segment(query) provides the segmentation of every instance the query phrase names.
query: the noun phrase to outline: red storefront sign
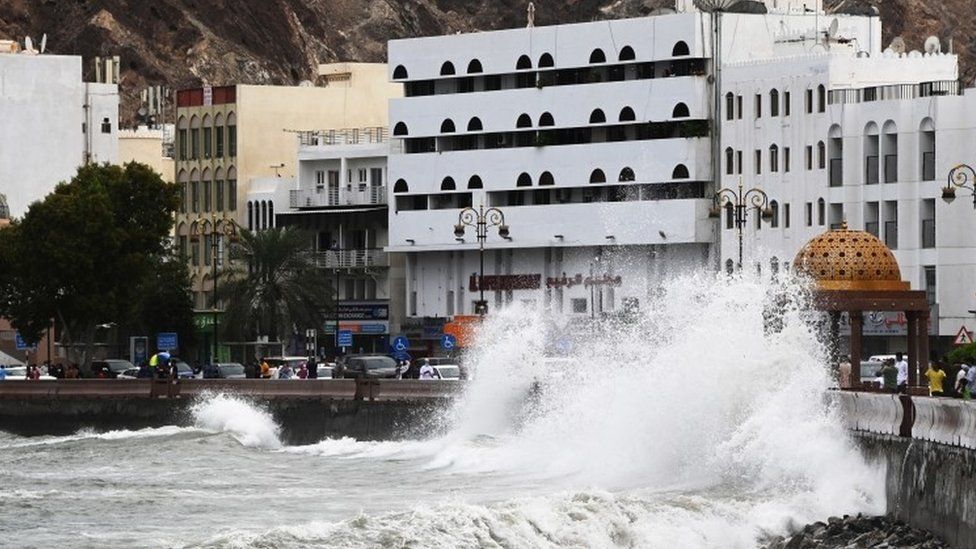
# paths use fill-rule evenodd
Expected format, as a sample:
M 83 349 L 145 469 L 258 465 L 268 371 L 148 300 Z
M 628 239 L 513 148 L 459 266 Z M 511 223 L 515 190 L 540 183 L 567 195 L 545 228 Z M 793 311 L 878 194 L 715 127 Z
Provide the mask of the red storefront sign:
M 479 287 L 479 278 L 477 274 L 472 274 L 469 279 L 469 291 L 476 292 L 482 289 L 486 291 L 511 290 L 533 290 L 541 288 L 541 274 L 527 275 L 487 275 L 481 278 L 481 284 Z

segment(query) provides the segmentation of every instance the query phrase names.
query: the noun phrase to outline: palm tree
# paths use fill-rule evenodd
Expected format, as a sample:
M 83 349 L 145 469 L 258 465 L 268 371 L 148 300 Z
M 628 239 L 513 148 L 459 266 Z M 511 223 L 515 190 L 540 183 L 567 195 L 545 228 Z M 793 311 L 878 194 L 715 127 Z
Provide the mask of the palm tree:
M 293 227 L 285 227 L 253 232 L 242 229 L 239 241 L 232 246 L 229 253 L 234 267 L 223 271 L 217 293 L 219 300 L 226 303 L 224 329 L 228 335 L 250 339 L 260 335 L 274 336 L 285 342 L 293 331 L 325 326 L 326 314 L 333 306 L 334 289 L 329 275 L 317 262 L 311 247 L 311 240 L 307 234 Z

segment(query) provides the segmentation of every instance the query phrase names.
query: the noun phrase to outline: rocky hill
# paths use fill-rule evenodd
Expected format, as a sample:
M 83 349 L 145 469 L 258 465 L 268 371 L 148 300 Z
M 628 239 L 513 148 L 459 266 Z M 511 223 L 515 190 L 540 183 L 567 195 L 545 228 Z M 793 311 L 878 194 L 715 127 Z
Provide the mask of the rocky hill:
M 98 55 L 121 55 L 122 61 L 123 117 L 131 118 L 138 91 L 148 84 L 163 84 L 177 88 L 209 83 L 295 83 L 313 76 L 316 63 L 340 60 L 383 61 L 387 39 L 524 26 L 527 0 L 0 0 L 0 37 L 16 38 L 47 33 L 50 52 L 80 54 L 88 58 Z M 965 79 L 969 83 L 976 74 L 976 10 L 972 10 L 972 0 L 827 0 L 831 10 L 847 10 L 874 4 L 881 9 L 887 40 L 902 35 L 911 49 L 920 49 L 925 36 L 936 34 L 947 44 L 950 37 L 963 59 Z M 535 0 L 537 25 L 639 16 L 673 4 L 672 0 Z

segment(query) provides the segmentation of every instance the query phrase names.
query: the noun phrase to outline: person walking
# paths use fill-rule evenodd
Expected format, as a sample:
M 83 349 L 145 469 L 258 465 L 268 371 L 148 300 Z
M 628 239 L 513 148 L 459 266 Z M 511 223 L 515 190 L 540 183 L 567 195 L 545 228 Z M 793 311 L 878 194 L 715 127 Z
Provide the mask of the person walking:
M 264 379 L 268 379 L 271 377 L 270 370 L 270 366 L 266 360 L 262 360 L 260 367 L 260 377 Z
M 907 393 L 908 373 L 908 364 L 901 352 L 897 352 L 895 357 L 896 361 L 895 365 L 897 369 L 897 392 L 903 394 Z
M 4 381 L 6 378 L 7 374 L 5 365 L 0 364 L 0 381 Z
M 439 379 L 439 376 L 437 372 L 430 363 L 428 359 L 424 358 L 419 370 L 419 379 L 424 380 L 428 380 Z
M 840 359 L 838 370 L 838 384 L 841 389 L 849 389 L 853 387 L 853 384 L 851 376 L 852 370 L 852 365 L 850 360 L 846 355 Z
M 940 397 L 944 396 L 944 381 L 946 377 L 946 373 L 942 369 L 940 363 L 936 362 L 934 364 L 930 364 L 925 374 L 929 382 L 930 396 L 936 397 Z
M 968 365 L 966 377 L 966 398 L 972 398 L 976 390 L 976 365 Z
M 306 362 L 302 362 L 297 372 L 297 377 L 303 380 L 308 379 L 309 375 L 309 370 Z
M 957 398 L 967 398 L 968 396 L 966 375 L 967 375 L 969 367 L 965 364 L 957 364 L 959 368 L 955 378 L 955 382 L 954 386 Z
M 888 358 L 882 362 L 882 366 L 877 375 L 883 379 L 883 388 L 885 392 L 895 393 L 898 389 L 898 382 L 897 380 L 898 372 L 893 359 Z

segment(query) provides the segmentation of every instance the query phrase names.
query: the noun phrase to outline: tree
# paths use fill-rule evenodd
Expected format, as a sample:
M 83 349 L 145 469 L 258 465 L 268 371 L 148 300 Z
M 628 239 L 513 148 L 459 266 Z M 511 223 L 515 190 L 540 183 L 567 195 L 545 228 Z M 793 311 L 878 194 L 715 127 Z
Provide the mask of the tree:
M 177 186 L 165 183 L 149 166 L 130 162 L 127 166 L 93 165 L 81 167 L 71 182 L 59 184 L 43 201 L 33 203 L 22 218 L 0 234 L 0 316 L 8 317 L 28 343 L 36 342 L 52 320 L 57 321 L 62 345 L 82 345 L 82 362 L 90 360 L 97 327 L 103 324 L 128 322 L 147 280 L 154 276 L 162 258 L 166 255 L 173 215 L 179 203 Z
M 951 363 L 962 363 L 970 365 L 976 364 L 976 343 L 972 343 L 953 349 L 947 356 L 947 360 Z
M 323 326 L 326 319 L 326 313 L 332 306 L 334 289 L 327 271 L 319 266 L 311 250 L 311 240 L 306 233 L 291 227 L 269 229 L 257 232 L 242 231 L 238 242 L 231 247 L 231 258 L 237 266 L 220 273 L 218 281 L 218 300 L 226 303 L 225 321 L 221 324 L 226 335 L 252 340 L 261 335 L 273 336 L 284 342 L 294 330 Z

